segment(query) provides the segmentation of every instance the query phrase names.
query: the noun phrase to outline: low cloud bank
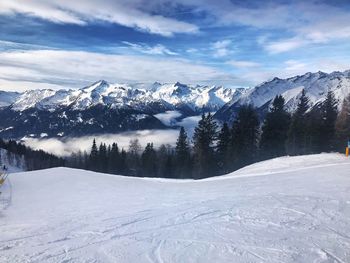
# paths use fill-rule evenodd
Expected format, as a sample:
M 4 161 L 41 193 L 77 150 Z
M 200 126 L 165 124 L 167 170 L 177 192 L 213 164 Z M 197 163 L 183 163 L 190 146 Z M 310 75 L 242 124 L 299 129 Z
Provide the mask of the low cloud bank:
M 179 133 L 179 129 L 168 129 L 166 130 L 148 130 L 132 131 L 115 134 L 111 134 L 95 135 L 79 137 L 51 138 L 26 138 L 23 140 L 24 144 L 34 149 L 40 149 L 59 156 L 67 156 L 74 152 L 83 151 L 91 152 L 90 151 L 93 139 L 95 138 L 98 145 L 102 142 L 109 144 L 116 142 L 120 148 L 128 149 L 130 140 L 139 139 L 141 146 L 145 147 L 147 143 L 152 142 L 156 148 L 163 144 L 169 144 L 174 146 L 176 142 Z M 192 138 L 196 126 L 201 117 L 199 116 L 193 116 L 185 118 L 179 121 L 177 120 L 182 114 L 174 110 L 155 115 L 159 119 L 165 124 L 171 126 L 183 126 L 188 134 L 189 138 Z
M 76 152 L 80 150 L 89 152 L 90 151 L 93 139 L 96 138 L 97 145 L 103 142 L 107 144 L 111 144 L 114 142 L 116 142 L 120 148 L 128 149 L 129 144 L 130 140 L 135 139 L 139 139 L 140 143 L 143 147 L 149 142 L 153 142 L 155 147 L 158 147 L 162 144 L 168 144 L 175 145 L 178 135 L 178 130 L 174 129 L 170 129 L 168 130 L 146 130 L 131 132 L 127 132 L 116 134 L 108 134 L 92 136 L 74 137 L 69 137 L 60 139 L 54 138 L 45 139 L 29 138 L 24 139 L 24 144 L 34 149 L 41 149 L 50 153 L 60 156 L 67 156 L 74 152 Z
M 196 127 L 198 123 L 201 118 L 201 115 L 188 117 L 181 119 L 179 118 L 183 115 L 180 112 L 176 111 L 166 111 L 166 112 L 154 115 L 157 118 L 165 124 L 165 125 L 170 126 L 176 126 L 178 127 L 183 126 L 185 129 L 189 137 L 192 137 L 194 132 L 194 128 Z

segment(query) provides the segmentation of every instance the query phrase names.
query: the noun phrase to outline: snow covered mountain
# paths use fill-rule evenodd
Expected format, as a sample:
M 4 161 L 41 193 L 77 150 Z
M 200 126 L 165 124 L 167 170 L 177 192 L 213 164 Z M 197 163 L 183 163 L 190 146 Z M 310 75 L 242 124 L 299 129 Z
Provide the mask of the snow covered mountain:
M 350 70 L 343 72 L 335 72 L 328 74 L 323 72 L 311 73 L 307 73 L 303 75 L 285 79 L 274 78 L 273 80 L 265 82 L 253 88 L 247 89 L 242 92 L 221 108 L 215 115 L 216 118 L 223 121 L 232 121 L 240 105 L 247 104 L 251 104 L 258 108 L 262 115 L 267 111 L 271 102 L 276 95 L 281 95 L 285 98 L 287 107 L 289 111 L 293 111 L 296 107 L 299 98 L 303 89 L 305 89 L 307 95 L 310 99 L 311 106 L 316 105 L 324 100 L 328 91 L 332 90 L 339 101 L 340 105 L 343 100 L 350 92 Z
M 190 86 L 179 83 L 171 84 L 164 84 L 156 83 L 149 85 L 110 84 L 105 81 L 99 81 L 85 88 L 75 90 L 71 89 L 54 91 L 49 89 L 43 90 L 30 90 L 20 94 L 13 94 L 4 92 L 0 94 L 0 102 L 3 106 L 0 110 L 0 117 L 2 121 L 0 125 L 0 137 L 21 138 L 25 136 L 38 137 L 46 136 L 51 137 L 69 135 L 79 136 L 88 134 L 111 133 L 129 130 L 150 129 L 161 129 L 166 127 L 155 115 L 163 112 L 176 110 L 180 112 L 183 117 L 196 115 L 204 111 L 216 111 L 238 94 L 241 90 L 212 86 Z
M 179 83 L 171 84 L 165 84 L 155 83 L 146 88 L 139 85 L 117 84 L 110 84 L 103 80 L 95 83 L 90 86 L 76 90 L 60 90 L 56 91 L 50 90 L 31 90 L 23 93 L 18 96 L 13 98 L 12 105 L 12 110 L 21 111 L 32 108 L 52 111 L 64 107 L 69 107 L 75 110 L 84 110 L 97 105 L 107 106 L 111 108 L 132 108 L 136 110 L 148 111 L 150 112 L 154 111 L 158 113 L 163 110 L 181 109 L 186 108 L 196 113 L 204 109 L 208 111 L 215 111 L 232 99 L 236 90 L 218 86 L 191 86 Z
M 168 127 L 157 118 L 158 114 L 170 111 L 178 111 L 184 117 L 197 115 L 203 112 L 216 111 L 215 118 L 221 121 L 232 122 L 239 107 L 243 104 L 252 104 L 257 107 L 262 119 L 274 97 L 280 94 L 286 99 L 287 108 L 292 112 L 295 108 L 303 88 L 310 99 L 311 107 L 324 100 L 328 90 L 334 91 L 336 98 L 341 102 L 350 91 L 350 70 L 343 72 L 334 72 L 329 74 L 321 72 L 307 74 L 286 79 L 275 78 L 252 88 L 240 88 L 234 89 L 215 86 L 186 85 L 181 83 L 169 84 L 155 83 L 151 85 L 145 84 L 110 84 L 102 80 L 82 89 L 52 90 L 31 90 L 23 93 L 5 92 L 0 92 L 0 137 L 21 138 L 25 136 L 38 137 L 46 136 L 51 137 L 58 137 L 68 135 L 77 136 L 91 134 L 112 133 L 130 130 L 149 129 L 163 129 Z
M 0 202 L 0 262 L 174 262 L 223 262 L 257 263 L 262 262 L 350 262 L 349 240 L 350 224 L 350 194 L 349 159 L 339 154 L 321 154 L 307 156 L 283 157 L 254 164 L 227 175 L 198 181 L 125 177 L 67 168 L 56 168 L 22 173 L 10 174 L 9 179 L 1 189 Z

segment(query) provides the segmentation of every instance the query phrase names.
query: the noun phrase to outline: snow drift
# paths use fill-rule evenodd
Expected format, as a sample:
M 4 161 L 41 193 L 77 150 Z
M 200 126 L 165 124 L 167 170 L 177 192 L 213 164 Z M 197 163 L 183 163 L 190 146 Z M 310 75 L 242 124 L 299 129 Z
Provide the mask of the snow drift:
M 280 158 L 255 164 L 224 176 L 197 181 L 187 180 L 149 179 L 116 176 L 64 168 L 12 174 L 2 190 L 0 212 L 0 262 L 350 262 L 350 160 L 338 154 L 321 154 L 306 156 Z

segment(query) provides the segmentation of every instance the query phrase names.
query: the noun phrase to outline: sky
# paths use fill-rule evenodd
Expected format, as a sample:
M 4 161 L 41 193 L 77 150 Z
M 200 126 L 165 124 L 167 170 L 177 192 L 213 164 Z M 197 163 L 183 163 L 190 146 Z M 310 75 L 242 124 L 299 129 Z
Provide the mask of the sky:
M 0 89 L 15 91 L 40 88 L 80 88 L 102 79 L 114 83 L 152 83 L 156 81 L 164 83 L 179 82 L 190 84 L 213 85 L 224 85 L 228 87 L 250 87 L 275 77 L 285 78 L 300 74 L 319 71 L 330 72 L 350 69 L 350 0 L 310 0 L 306 1 L 268 0 L 237 1 L 231 0 L 88 0 L 81 1 L 62 0 L 0 0 Z

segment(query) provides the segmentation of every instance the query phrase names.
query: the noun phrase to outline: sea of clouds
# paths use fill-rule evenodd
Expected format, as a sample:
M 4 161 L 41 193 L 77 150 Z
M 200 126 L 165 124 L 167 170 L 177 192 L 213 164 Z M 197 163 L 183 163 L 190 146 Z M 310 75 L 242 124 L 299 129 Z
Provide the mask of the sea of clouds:
M 90 151 L 93 139 L 96 139 L 97 144 L 103 143 L 110 144 L 116 142 L 120 148 L 128 149 L 130 140 L 138 139 L 143 148 L 148 143 L 153 143 L 156 148 L 163 144 L 175 145 L 179 132 L 178 126 L 179 127 L 183 126 L 188 134 L 189 138 L 193 137 L 194 128 L 197 124 L 201 116 L 193 116 L 181 119 L 181 113 L 174 111 L 169 111 L 167 112 L 154 115 L 166 125 L 174 127 L 172 129 L 158 130 L 145 130 L 131 131 L 114 134 L 93 135 L 78 137 L 48 138 L 33 138 L 27 137 L 23 139 L 24 144 L 34 149 L 40 149 L 59 156 L 67 156 L 74 152 L 83 151 Z

